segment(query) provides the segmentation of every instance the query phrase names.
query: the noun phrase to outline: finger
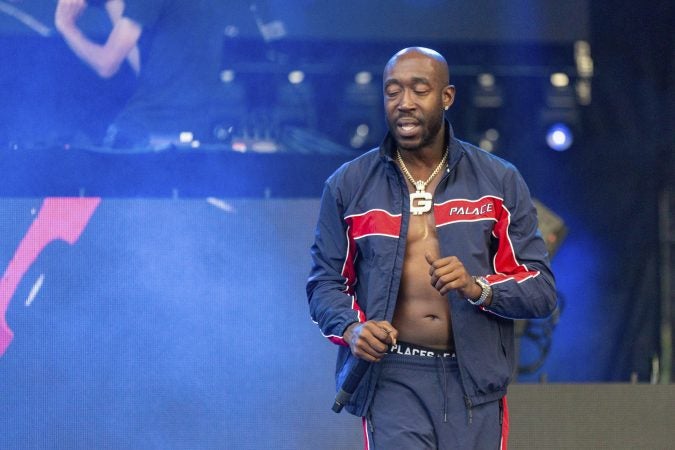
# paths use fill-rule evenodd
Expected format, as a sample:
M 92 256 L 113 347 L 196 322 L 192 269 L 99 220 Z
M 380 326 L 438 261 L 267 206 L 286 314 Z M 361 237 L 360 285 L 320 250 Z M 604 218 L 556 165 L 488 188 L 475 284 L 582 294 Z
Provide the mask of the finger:
M 360 352 L 368 354 L 375 357 L 383 353 L 387 350 L 387 345 L 384 341 L 387 335 L 374 321 L 367 321 L 361 325 L 355 340 L 354 341 L 354 345 Z
M 452 255 L 451 256 L 447 256 L 442 258 L 438 258 L 434 263 L 435 267 L 438 268 L 446 266 L 455 266 L 458 264 L 462 264 L 460 260 L 456 257 L 456 256 Z
M 441 285 L 445 282 L 452 280 L 450 276 L 455 269 L 452 263 L 448 265 L 443 265 L 437 268 L 432 268 L 430 284 L 436 288 L 436 289 L 440 289 Z M 438 260 L 436 263 L 438 264 Z
M 437 279 L 455 269 L 452 263 L 446 263 L 444 264 L 440 262 L 443 260 L 437 260 L 430 268 L 430 274 L 433 278 Z
M 373 332 L 377 338 L 381 341 L 390 345 L 394 342 L 392 342 L 391 334 L 397 330 L 392 324 L 385 320 L 380 320 L 374 323 L 377 325 L 377 329 L 373 330 Z
M 379 361 L 380 358 L 379 358 L 368 353 L 359 348 L 356 348 L 352 350 L 353 355 L 359 358 L 368 362 L 375 362 Z
M 371 321 L 372 327 L 368 328 L 372 335 L 373 339 L 368 341 L 368 342 L 374 351 L 379 353 L 381 358 L 395 342 L 395 336 L 397 335 L 397 331 L 388 321 Z M 396 333 L 393 337 L 392 338 L 392 333 Z
M 392 345 L 396 345 L 398 337 L 398 330 L 394 328 L 393 327 L 390 333 L 389 332 L 389 337 Z
M 379 351 L 372 346 L 370 342 L 364 339 L 360 339 L 358 343 L 353 350 L 354 355 L 360 358 L 370 362 L 375 362 L 381 360 L 384 355 L 387 351 Z
M 371 362 L 375 361 L 375 359 L 369 352 L 370 349 L 365 337 L 368 332 L 367 329 L 368 322 L 364 323 L 361 323 L 353 327 L 349 335 L 348 344 L 353 355 L 361 359 Z
M 432 253 L 428 252 L 429 251 L 425 252 L 425 258 L 428 263 L 428 264 L 433 265 L 435 258 L 430 254 Z
M 370 346 L 370 349 L 368 351 L 369 354 L 379 361 L 381 359 L 382 359 L 389 349 L 389 345 L 385 344 L 378 340 L 378 341 L 367 342 Z
M 458 264 L 461 265 L 461 261 L 455 256 L 447 256 L 449 257 L 439 258 L 433 261 L 430 265 L 429 273 L 432 275 L 440 276 L 448 272 L 448 270 L 453 270 Z M 441 272 L 438 271 L 441 270 Z
M 382 353 L 373 348 L 371 344 L 366 336 L 367 332 L 364 332 L 352 343 L 351 348 L 353 354 L 361 359 L 371 362 L 378 361 L 381 357 Z
M 374 336 L 382 342 L 386 343 L 390 343 L 390 336 L 391 330 L 388 328 L 381 326 L 380 326 L 378 330 L 374 334 Z
M 445 275 L 440 276 L 437 282 L 434 286 L 441 294 L 445 294 L 451 290 L 464 290 L 471 282 L 471 278 L 466 271 L 463 265 L 459 264 Z
M 453 288 L 453 284 L 455 280 L 454 274 L 450 273 L 438 278 L 438 279 L 434 285 L 434 287 L 439 293 L 444 294 L 448 292 Z
M 377 337 L 383 337 L 382 341 L 388 344 L 392 345 L 396 343 L 396 339 L 398 335 L 398 331 L 389 321 L 383 320 L 385 321 L 379 321 L 375 324 L 384 332 L 385 336 L 380 335 Z
M 389 325 L 390 326 L 381 326 L 381 328 L 385 334 L 383 337 L 379 336 L 383 342 L 385 342 L 390 345 L 395 345 L 398 334 L 398 331 L 393 327 Z

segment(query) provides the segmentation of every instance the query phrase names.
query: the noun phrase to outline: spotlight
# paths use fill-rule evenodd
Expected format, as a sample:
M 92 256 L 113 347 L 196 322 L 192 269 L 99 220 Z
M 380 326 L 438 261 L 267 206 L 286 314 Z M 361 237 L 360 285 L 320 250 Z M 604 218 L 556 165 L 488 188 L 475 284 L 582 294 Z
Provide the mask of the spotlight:
M 370 128 L 367 123 L 361 123 L 356 126 L 354 133 L 350 140 L 351 147 L 357 149 L 363 147 L 367 141 L 370 133 Z
M 305 78 L 305 75 L 303 71 L 299 70 L 293 70 L 295 71 L 291 71 L 288 75 L 288 81 L 292 84 L 299 84 L 303 82 Z
M 556 88 L 561 88 L 559 89 L 566 88 L 569 84 L 569 77 L 566 73 L 560 72 L 556 72 L 550 75 L 550 84 Z
M 194 135 L 192 132 L 188 131 L 184 131 L 179 133 L 179 142 L 182 144 L 190 144 L 194 139 Z
M 555 123 L 549 127 L 546 133 L 546 140 L 548 147 L 554 150 L 562 152 L 570 148 L 574 140 L 572 130 L 566 125 L 562 123 Z
M 338 124 L 335 136 L 338 141 L 355 149 L 367 149 L 377 145 L 384 133 L 384 126 L 381 96 L 381 86 L 374 82 L 372 73 L 363 69 L 355 74 L 352 81 L 347 83 L 342 92 L 340 105 L 338 109 Z
M 586 106 L 591 104 L 592 98 L 592 87 L 591 82 L 594 72 L 594 64 L 591 55 L 591 51 L 590 44 L 585 41 L 576 41 L 574 47 L 575 60 L 578 78 L 575 87 L 578 101 L 580 105 Z
M 479 141 L 479 147 L 489 152 L 493 152 L 497 149 L 500 136 L 500 134 L 498 130 L 494 128 L 491 128 L 484 131 Z
M 354 78 L 355 83 L 361 85 L 365 85 L 371 83 L 372 79 L 372 75 L 370 72 L 366 71 L 361 71 L 356 74 Z
M 232 83 L 235 78 L 235 73 L 233 70 L 227 69 L 222 71 L 221 70 L 220 77 L 221 82 L 226 83 Z
M 555 72 L 550 75 L 545 92 L 545 101 L 540 114 L 541 132 L 548 147 L 556 151 L 566 151 L 572 146 L 575 134 L 579 135 L 581 124 L 576 95 L 570 76 L 563 72 Z
M 488 72 L 484 72 L 477 75 L 474 82 L 471 87 L 471 107 L 466 115 L 466 121 L 469 132 L 469 136 L 471 140 L 478 143 L 479 147 L 489 152 L 496 152 L 499 148 L 499 144 L 500 132 L 503 128 L 502 122 L 504 99 L 503 89 L 501 85 L 493 74 Z
M 273 122 L 268 134 L 275 134 L 280 130 L 286 127 L 296 127 L 313 130 L 317 128 L 317 122 L 318 118 L 315 99 L 316 97 L 313 83 L 306 77 L 306 73 L 301 70 L 290 71 L 287 77 L 287 81 L 281 81 L 277 88 L 276 99 L 276 106 L 273 112 Z
M 491 109 L 495 109 L 500 108 L 503 104 L 503 95 L 502 90 L 499 84 L 497 84 L 495 76 L 490 73 L 481 73 L 476 78 L 476 82 L 473 87 L 473 105 L 478 108 Z
M 245 86 L 242 80 L 234 70 L 230 69 L 225 69 L 220 72 L 220 77 L 221 83 L 218 90 L 214 92 L 215 105 L 213 113 L 213 119 L 210 125 L 211 132 L 210 136 L 202 136 L 205 142 L 228 145 L 235 135 L 241 135 L 248 112 L 247 106 L 250 101 L 247 94 Z

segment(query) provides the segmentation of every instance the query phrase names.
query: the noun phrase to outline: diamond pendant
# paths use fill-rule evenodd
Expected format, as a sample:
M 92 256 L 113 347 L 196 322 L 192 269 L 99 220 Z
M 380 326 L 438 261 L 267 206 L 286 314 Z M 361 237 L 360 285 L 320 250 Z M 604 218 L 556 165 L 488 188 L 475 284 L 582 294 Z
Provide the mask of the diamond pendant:
M 432 206 L 432 194 L 425 191 L 419 188 L 418 191 L 410 194 L 410 210 L 413 215 L 422 215 L 422 214 L 430 211 Z

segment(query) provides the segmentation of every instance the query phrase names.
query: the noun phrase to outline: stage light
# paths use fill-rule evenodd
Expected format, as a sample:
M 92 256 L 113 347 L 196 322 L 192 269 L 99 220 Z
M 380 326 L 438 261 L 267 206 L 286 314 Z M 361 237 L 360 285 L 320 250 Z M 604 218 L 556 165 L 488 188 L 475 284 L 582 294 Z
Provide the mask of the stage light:
M 563 72 L 552 72 L 549 77 L 545 92 L 545 101 L 540 114 L 541 128 L 541 134 L 548 147 L 556 151 L 567 151 L 574 142 L 574 135 L 580 133 L 580 114 L 573 82 L 570 76 Z
M 370 128 L 367 123 L 362 123 L 357 125 L 353 135 L 350 140 L 350 146 L 353 148 L 359 148 L 363 147 L 367 140 L 370 133 Z
M 369 72 L 365 71 L 361 71 L 356 74 L 354 79 L 357 84 L 361 85 L 365 85 L 371 83 L 372 79 L 372 74 Z
M 578 77 L 575 88 L 578 101 L 580 105 L 586 106 L 591 104 L 592 98 L 592 90 L 591 81 L 594 74 L 594 64 L 591 55 L 591 51 L 590 44 L 585 41 L 577 41 L 574 46 L 574 50 L 576 67 Z
M 551 73 L 550 80 L 551 85 L 557 88 L 564 88 L 568 86 L 569 86 L 569 76 L 566 74 L 561 72 L 557 72 L 552 74 Z
M 478 108 L 492 109 L 496 109 L 501 107 L 503 103 L 503 96 L 501 87 L 497 84 L 495 76 L 490 73 L 480 73 L 476 79 L 476 83 L 472 89 L 473 93 L 473 105 Z
M 353 81 L 345 85 L 338 111 L 338 125 L 335 137 L 339 142 L 349 146 L 354 149 L 368 149 L 377 145 L 385 133 L 381 98 L 382 94 L 381 85 L 373 82 L 373 76 L 371 72 L 364 70 L 354 74 Z
M 293 70 L 295 71 L 291 71 L 288 75 L 288 81 L 292 84 L 299 84 L 303 82 L 305 78 L 305 75 L 303 71 L 299 70 Z
M 577 99 L 580 105 L 587 106 L 591 104 L 592 98 L 592 94 L 591 79 L 579 79 L 576 83 L 575 88 Z
M 272 122 L 265 133 L 272 135 L 278 135 L 279 131 L 287 127 L 296 127 L 313 130 L 317 128 L 317 117 L 315 89 L 311 80 L 306 78 L 306 74 L 301 70 L 294 70 L 289 73 L 286 81 L 281 81 L 277 89 L 276 100 L 276 104 L 273 111 Z M 255 126 L 260 128 L 260 123 Z
M 594 74 L 594 63 L 591 54 L 591 49 L 590 44 L 586 41 L 576 41 L 574 45 L 574 52 L 577 75 L 582 78 L 592 78 Z
M 213 115 L 213 119 L 210 124 L 211 136 L 199 136 L 206 143 L 216 143 L 224 145 L 228 145 L 235 134 L 241 136 L 244 132 L 243 126 L 247 121 L 248 107 L 249 99 L 243 81 L 233 69 L 225 69 L 220 72 L 220 79 L 221 83 L 218 90 L 213 94 L 216 100 Z
M 494 87 L 495 83 L 495 76 L 490 73 L 482 73 L 478 75 L 477 80 L 480 86 L 487 89 Z
M 235 72 L 232 70 L 227 69 L 220 72 L 220 80 L 224 83 L 230 83 L 234 80 L 235 76 Z
M 503 88 L 501 84 L 493 74 L 488 72 L 484 72 L 477 75 L 474 82 L 471 87 L 471 107 L 466 114 L 466 122 L 469 133 L 469 139 L 474 142 L 477 142 L 479 147 L 489 152 L 494 152 L 498 150 L 499 146 L 500 130 L 503 130 L 502 122 L 504 99 Z
M 494 128 L 486 129 L 482 135 L 479 141 L 479 147 L 488 152 L 492 152 L 496 150 L 500 136 L 500 134 L 498 130 Z
M 566 125 L 562 123 L 555 123 L 549 127 L 546 133 L 546 140 L 548 147 L 556 151 L 564 151 L 569 149 L 572 144 L 574 139 L 572 130 Z
M 194 138 L 194 134 L 192 132 L 188 131 L 184 131 L 179 133 L 179 140 L 180 144 L 188 144 L 192 142 Z

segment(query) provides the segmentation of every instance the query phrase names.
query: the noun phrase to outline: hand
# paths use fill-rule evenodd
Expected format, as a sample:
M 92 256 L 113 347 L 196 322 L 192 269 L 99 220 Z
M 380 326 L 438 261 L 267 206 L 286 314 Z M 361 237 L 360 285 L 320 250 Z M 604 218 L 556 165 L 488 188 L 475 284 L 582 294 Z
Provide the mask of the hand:
M 452 290 L 456 290 L 463 298 L 470 298 L 472 299 L 480 297 L 482 291 L 479 285 L 475 282 L 462 263 L 456 256 L 434 259 L 429 253 L 425 253 L 425 257 L 430 266 L 429 271 L 431 278 L 431 284 L 441 295 L 445 295 Z
M 395 344 L 399 332 L 387 321 L 368 321 L 363 323 L 354 323 L 348 326 L 344 333 L 344 339 L 349 345 L 353 355 L 369 362 L 376 362 L 381 360 L 387 352 L 391 345 Z
M 75 27 L 76 21 L 87 7 L 87 4 L 85 0 L 58 0 L 55 15 L 55 27 L 60 31 Z

